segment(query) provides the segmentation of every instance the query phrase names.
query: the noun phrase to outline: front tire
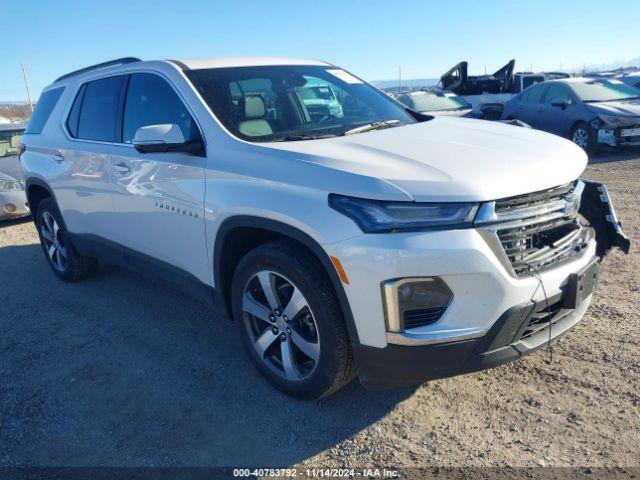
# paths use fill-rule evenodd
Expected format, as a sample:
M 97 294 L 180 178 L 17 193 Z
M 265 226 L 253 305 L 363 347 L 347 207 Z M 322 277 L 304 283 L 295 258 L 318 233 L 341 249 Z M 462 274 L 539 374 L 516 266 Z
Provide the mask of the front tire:
M 74 282 L 86 277 L 94 272 L 96 265 L 96 259 L 81 256 L 76 253 L 69 240 L 69 236 L 61 215 L 53 199 L 45 198 L 38 205 L 35 221 L 43 251 L 52 270 L 59 278 L 67 282 Z
M 594 154 L 596 151 L 596 132 L 591 126 L 584 122 L 578 122 L 572 129 L 570 135 L 570 140 L 571 140 L 589 154 Z
M 275 387 L 292 396 L 304 399 L 315 399 L 328 396 L 346 385 L 356 374 L 346 327 L 336 295 L 323 269 L 311 254 L 294 243 L 284 240 L 279 240 L 261 246 L 250 252 L 241 260 L 234 275 L 231 288 L 231 296 L 233 315 L 245 348 L 255 366 Z

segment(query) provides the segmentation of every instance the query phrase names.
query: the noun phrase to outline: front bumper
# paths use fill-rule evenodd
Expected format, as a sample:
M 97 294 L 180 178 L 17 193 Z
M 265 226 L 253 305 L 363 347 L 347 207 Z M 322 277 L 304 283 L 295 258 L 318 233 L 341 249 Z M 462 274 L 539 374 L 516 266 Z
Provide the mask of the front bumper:
M 24 191 L 17 191 L 15 192 L 0 192 L 0 219 L 4 219 L 15 218 L 25 216 L 30 214 L 25 193 Z
M 615 128 L 604 126 L 597 130 L 597 143 L 613 147 L 624 146 L 640 146 L 640 124 L 636 125 Z
M 547 306 L 546 301 L 530 301 L 511 308 L 504 312 L 485 335 L 479 338 L 420 346 L 406 346 L 390 344 L 383 348 L 364 346 L 356 346 L 354 352 L 361 382 L 366 388 L 373 389 L 393 388 L 421 383 L 425 381 L 473 372 L 497 366 L 517 359 L 535 351 L 556 340 L 565 334 L 583 318 L 591 299 L 589 295 L 576 309 L 551 308 L 552 315 L 546 318 Z M 531 324 L 539 319 L 542 314 L 549 325 L 531 333 Z M 549 305 L 561 305 L 564 300 L 564 293 L 549 299 Z

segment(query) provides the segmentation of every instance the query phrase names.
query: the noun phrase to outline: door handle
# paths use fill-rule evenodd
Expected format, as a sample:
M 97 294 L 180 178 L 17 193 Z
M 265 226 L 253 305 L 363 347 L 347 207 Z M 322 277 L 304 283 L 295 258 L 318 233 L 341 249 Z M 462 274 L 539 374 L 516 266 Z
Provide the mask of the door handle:
M 113 164 L 112 168 L 117 172 L 122 173 L 126 173 L 130 172 L 130 167 L 124 163 L 120 162 L 118 163 Z
M 65 157 L 59 153 L 52 155 L 52 158 L 55 162 L 60 163 L 64 161 L 65 159 Z

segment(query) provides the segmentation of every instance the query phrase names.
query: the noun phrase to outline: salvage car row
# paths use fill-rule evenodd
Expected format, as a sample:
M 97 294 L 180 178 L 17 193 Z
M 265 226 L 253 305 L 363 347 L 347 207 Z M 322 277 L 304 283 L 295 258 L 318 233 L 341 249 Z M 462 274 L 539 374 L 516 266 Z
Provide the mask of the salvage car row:
M 410 108 L 431 115 L 449 115 L 508 122 L 516 122 L 570 139 L 587 152 L 593 154 L 599 146 L 640 146 L 640 72 L 636 71 L 619 75 L 595 74 L 576 78 L 560 72 L 532 73 L 528 72 L 514 73 L 515 61 L 510 62 L 491 75 L 469 76 L 467 62 L 461 62 L 443 75 L 437 87 L 402 92 L 392 91 L 387 93 Z

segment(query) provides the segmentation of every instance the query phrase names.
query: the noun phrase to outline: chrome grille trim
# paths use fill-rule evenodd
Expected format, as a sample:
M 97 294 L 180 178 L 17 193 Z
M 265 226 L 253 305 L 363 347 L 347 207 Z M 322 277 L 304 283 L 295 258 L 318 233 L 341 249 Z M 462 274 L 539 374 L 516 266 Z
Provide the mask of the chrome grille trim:
M 480 205 L 474 224 L 510 274 L 516 278 L 531 275 L 536 271 L 572 258 L 582 250 L 593 236 L 591 229 L 585 227 L 579 222 L 578 214 L 584 183 L 578 181 L 539 192 L 487 202 Z

